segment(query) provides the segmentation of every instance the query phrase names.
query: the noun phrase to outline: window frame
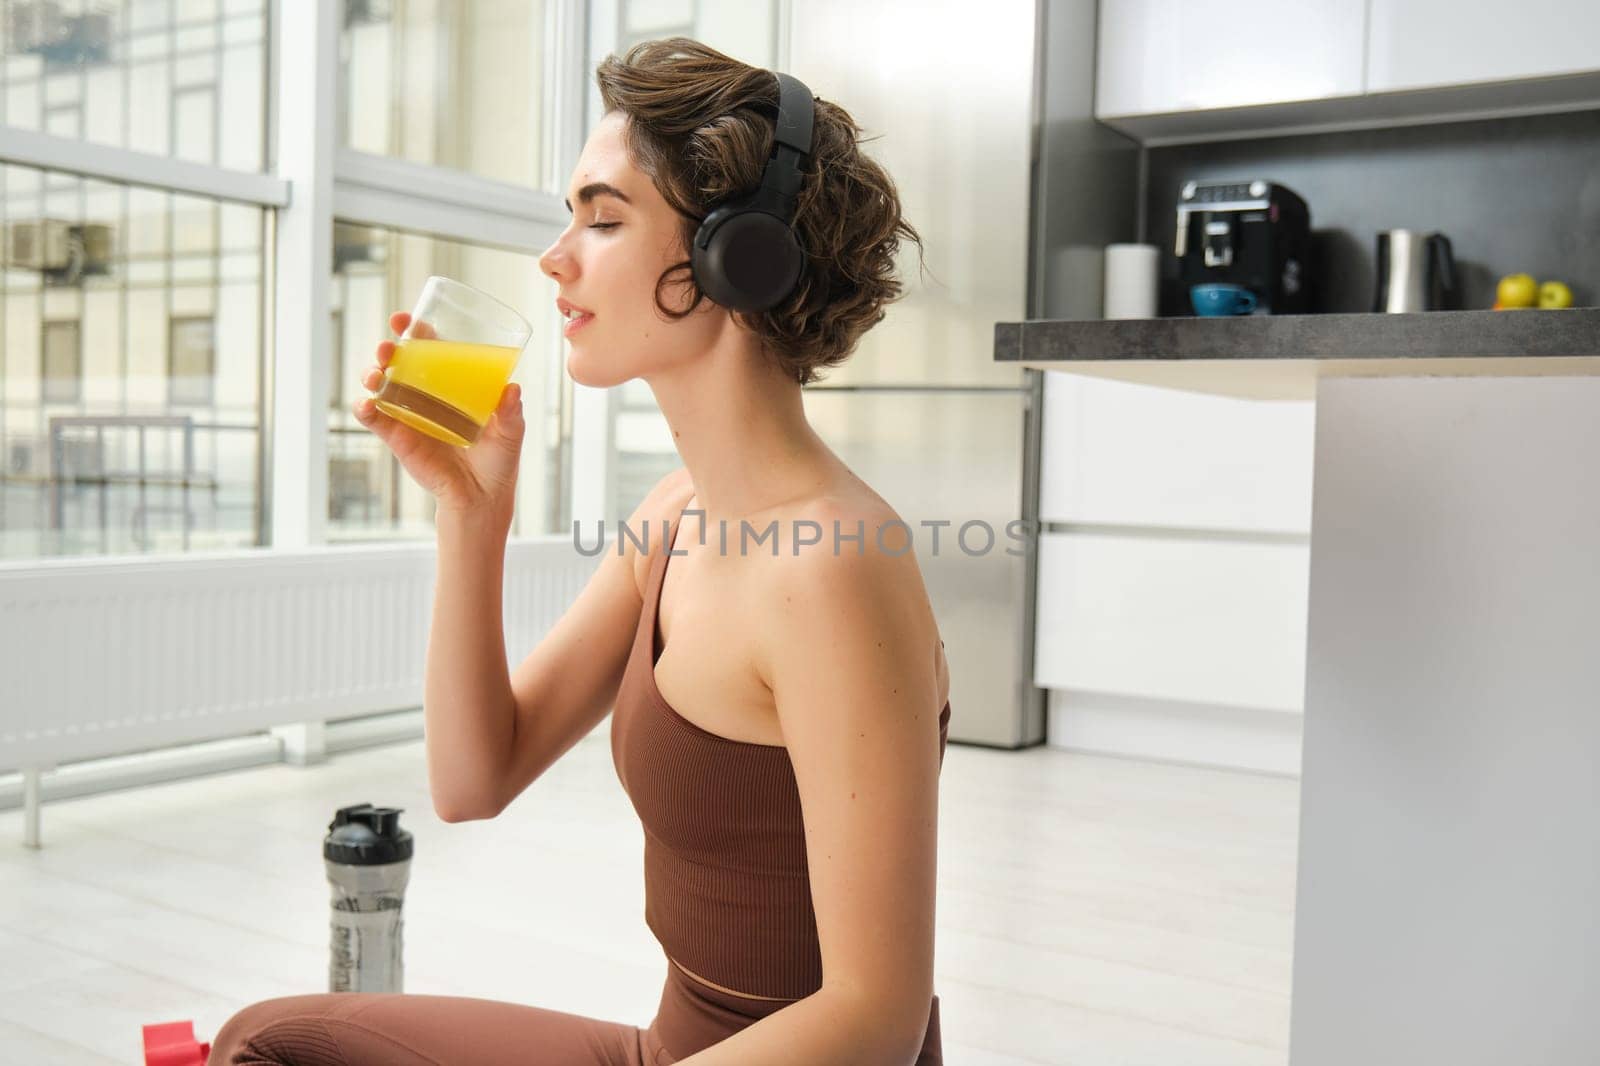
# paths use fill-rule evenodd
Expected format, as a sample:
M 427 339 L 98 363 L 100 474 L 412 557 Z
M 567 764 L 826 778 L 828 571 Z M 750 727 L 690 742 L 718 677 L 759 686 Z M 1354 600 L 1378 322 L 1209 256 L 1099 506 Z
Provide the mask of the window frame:
M 341 4 L 266 0 L 263 171 L 248 171 L 0 125 L 0 162 L 161 191 L 201 196 L 263 208 L 263 250 L 258 545 L 293 549 L 326 543 L 327 449 L 325 426 L 334 370 L 329 284 L 334 221 L 379 225 L 538 255 L 567 224 L 561 196 L 544 190 L 563 188 L 583 144 L 596 37 L 586 0 L 547 0 L 540 37 L 545 51 L 540 189 L 530 189 L 445 168 L 355 152 L 338 146 Z M 578 389 L 561 373 L 562 418 L 572 437 L 552 495 L 561 501 L 559 524 L 604 515 L 608 402 L 606 390 Z M 602 11 L 615 0 L 594 0 Z

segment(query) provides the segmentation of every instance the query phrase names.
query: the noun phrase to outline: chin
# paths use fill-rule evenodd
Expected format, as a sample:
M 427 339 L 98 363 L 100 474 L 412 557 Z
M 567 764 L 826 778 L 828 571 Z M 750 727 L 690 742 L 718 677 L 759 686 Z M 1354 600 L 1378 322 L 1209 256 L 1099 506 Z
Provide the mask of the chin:
M 608 365 L 573 347 L 569 352 L 566 363 L 568 375 L 575 383 L 592 388 L 607 388 L 619 385 L 632 378 L 629 376 L 618 377 L 616 367 Z

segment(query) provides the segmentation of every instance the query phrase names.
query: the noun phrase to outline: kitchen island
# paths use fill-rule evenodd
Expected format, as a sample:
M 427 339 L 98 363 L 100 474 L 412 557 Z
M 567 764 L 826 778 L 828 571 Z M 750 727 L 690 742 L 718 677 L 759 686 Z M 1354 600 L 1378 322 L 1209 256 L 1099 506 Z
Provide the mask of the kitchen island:
M 1299 844 L 1290 1043 L 1290 1065 L 1589 1061 L 1600 1042 L 1600 1015 L 1589 1001 L 1600 974 L 1600 654 L 1600 309 L 1107 321 L 1037 321 L 997 324 L 995 359 L 1031 367 L 1260 400 L 1316 398 L 1316 416 Z

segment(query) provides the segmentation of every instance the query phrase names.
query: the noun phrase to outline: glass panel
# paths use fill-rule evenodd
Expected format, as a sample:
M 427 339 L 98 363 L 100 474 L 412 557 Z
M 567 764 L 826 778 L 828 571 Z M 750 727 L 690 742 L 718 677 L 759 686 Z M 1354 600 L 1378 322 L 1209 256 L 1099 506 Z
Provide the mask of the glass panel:
M 512 378 L 521 385 L 526 428 L 512 535 L 529 536 L 558 532 L 562 478 L 568 447 L 562 416 L 564 364 L 554 285 L 539 269 L 536 256 L 375 227 L 336 223 L 334 237 L 333 346 L 338 382 L 329 400 L 329 541 L 433 538 L 434 500 L 407 475 L 385 446 L 354 418 L 349 404 L 368 393 L 361 379 L 374 362 L 377 342 L 390 337 L 388 315 L 412 308 L 428 275 L 444 275 L 480 289 L 516 309 L 533 326 L 533 335 Z
M 261 170 L 264 165 L 266 0 L 231 0 L 225 5 L 165 0 L 0 0 L 0 124 L 243 170 Z
M 776 52 L 776 0 L 618 0 L 618 53 L 640 41 L 673 36 L 686 36 L 700 41 L 738 60 L 759 67 L 772 68 Z
M 0 535 L 0 558 L 177 551 L 254 545 L 258 542 L 263 225 L 261 209 L 95 181 L 27 167 L 0 165 Z
M 453 168 L 524 186 L 537 184 L 542 173 L 544 26 L 544 2 L 535 0 L 344 0 L 341 46 L 341 98 L 342 144 L 360 151 Z

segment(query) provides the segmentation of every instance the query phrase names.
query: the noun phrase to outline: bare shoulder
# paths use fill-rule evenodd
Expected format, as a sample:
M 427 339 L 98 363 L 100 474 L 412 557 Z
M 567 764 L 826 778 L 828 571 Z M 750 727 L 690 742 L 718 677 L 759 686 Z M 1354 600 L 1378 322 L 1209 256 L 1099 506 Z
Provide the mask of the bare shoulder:
M 912 526 L 879 498 L 850 496 L 817 497 L 787 510 L 781 525 L 784 543 L 776 554 L 761 553 L 747 615 L 756 672 L 773 694 L 787 743 L 796 724 L 785 716 L 785 706 L 812 708 L 819 699 L 848 702 L 849 693 L 869 693 L 875 706 L 905 705 L 913 719 L 922 707 L 941 705 L 948 698 L 949 680 L 937 622 L 917 560 Z
M 868 573 L 906 576 L 917 572 L 912 528 L 892 507 L 868 490 L 854 493 L 819 496 L 795 505 L 779 520 L 785 535 L 785 554 L 794 562 L 787 568 L 789 577 L 816 577 L 828 574 L 847 574 L 859 577 Z M 798 551 L 793 549 L 791 541 L 801 544 Z M 815 546 L 807 542 L 818 537 Z
M 653 557 L 663 550 L 662 532 L 678 518 L 695 493 L 687 467 L 679 467 L 662 477 L 652 488 L 624 522 L 633 535 L 643 540 L 648 529 L 647 552 L 627 538 L 623 539 L 623 548 L 632 565 L 636 584 L 642 596 Z
M 781 548 L 767 562 L 761 590 L 781 618 L 786 605 L 791 609 L 803 601 L 813 610 L 894 626 L 914 642 L 937 642 L 937 629 L 917 559 L 912 526 L 875 494 L 865 492 L 820 496 L 787 509 L 779 521 Z

